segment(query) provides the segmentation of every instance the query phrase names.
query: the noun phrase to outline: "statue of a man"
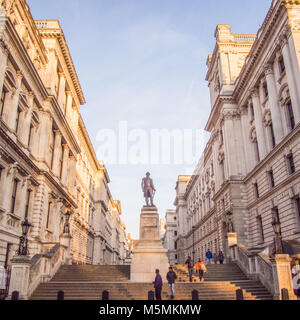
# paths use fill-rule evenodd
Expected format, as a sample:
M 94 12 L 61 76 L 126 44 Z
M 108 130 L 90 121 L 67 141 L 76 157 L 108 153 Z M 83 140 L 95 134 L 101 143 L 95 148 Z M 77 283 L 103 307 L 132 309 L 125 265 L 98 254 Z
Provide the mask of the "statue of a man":
M 153 202 L 154 194 L 156 190 L 154 186 L 153 181 L 150 177 L 150 173 L 148 172 L 147 172 L 145 177 L 142 180 L 142 184 L 141 184 L 144 195 L 146 201 L 146 205 L 149 206 L 149 197 L 150 199 L 151 206 L 154 206 Z

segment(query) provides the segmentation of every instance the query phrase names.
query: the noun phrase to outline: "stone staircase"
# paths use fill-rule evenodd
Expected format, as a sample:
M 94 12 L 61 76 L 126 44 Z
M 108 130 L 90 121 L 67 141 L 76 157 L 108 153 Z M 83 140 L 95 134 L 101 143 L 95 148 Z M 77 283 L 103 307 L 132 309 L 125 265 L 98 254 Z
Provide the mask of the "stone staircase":
M 41 284 L 34 293 L 31 298 L 33 300 L 56 300 L 58 291 L 64 290 L 66 300 L 101 300 L 103 290 L 109 291 L 109 300 L 148 300 L 148 291 L 153 290 L 153 285 L 149 283 L 134 283 L 130 282 L 130 266 L 85 266 L 62 266 L 54 277 L 50 282 Z M 205 282 L 200 283 L 198 278 L 194 276 L 194 282 L 190 284 L 187 270 L 185 266 L 177 265 L 174 268 L 178 276 L 178 280 L 175 286 L 175 300 L 192 300 L 191 292 L 196 289 L 199 293 L 199 300 L 236 300 L 236 289 L 243 289 L 245 300 L 271 300 L 272 298 L 268 292 L 259 282 L 247 279 L 241 271 L 235 264 L 230 265 L 212 265 L 208 266 L 208 271 L 205 275 Z M 164 275 L 162 275 L 164 284 L 162 292 L 162 296 L 163 300 L 170 300 L 170 292 Z

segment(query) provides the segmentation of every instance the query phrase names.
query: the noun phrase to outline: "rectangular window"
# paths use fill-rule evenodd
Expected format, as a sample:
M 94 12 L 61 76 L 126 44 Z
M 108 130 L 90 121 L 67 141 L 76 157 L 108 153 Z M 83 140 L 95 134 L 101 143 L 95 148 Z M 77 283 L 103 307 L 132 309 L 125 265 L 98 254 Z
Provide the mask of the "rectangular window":
M 18 133 L 18 131 L 20 123 L 19 124 L 20 120 L 21 110 L 19 107 L 17 110 L 17 115 L 15 121 L 15 132 Z
M 275 187 L 275 183 L 274 178 L 273 170 L 271 170 L 268 172 L 270 187 L 273 188 Z
M 283 57 L 281 56 L 278 60 L 278 62 L 280 74 L 284 73 L 285 69 L 285 66 Z
M 29 210 L 31 195 L 31 190 L 27 190 L 26 198 L 25 213 L 25 221 L 28 218 Z
M 254 194 L 256 199 L 260 198 L 259 197 L 259 190 L 258 185 L 256 182 L 254 185 Z
M 174 231 L 174 236 L 177 236 L 177 231 Z
M 271 143 L 271 148 L 274 149 L 276 145 L 275 137 L 274 132 L 273 124 L 271 123 L 269 126 L 270 137 Z
M 14 213 L 15 209 L 16 200 L 18 187 L 18 183 L 19 183 L 18 179 L 14 179 L 13 184 L 12 194 L 11 199 L 11 208 L 10 212 L 13 213 Z
M 48 205 L 47 219 L 46 222 L 46 229 L 49 229 L 50 223 L 50 219 L 52 212 L 52 202 L 49 202 Z
M 0 116 L 4 115 L 3 114 L 3 111 L 6 97 L 7 91 L 4 87 L 3 90 L 1 94 L 0 103 Z
M 288 155 L 287 158 L 287 162 L 288 166 L 289 174 L 291 174 L 295 173 L 295 167 L 293 155 L 292 153 Z
M 255 116 L 254 113 L 254 108 L 252 103 L 250 106 L 250 112 L 252 121 L 253 120 Z
M 60 179 L 62 178 L 63 168 L 63 159 L 64 149 L 63 145 L 61 145 L 61 149 L 59 163 L 59 175 Z
M 33 128 L 34 128 L 31 124 L 30 126 L 28 140 L 28 145 L 27 143 L 28 147 L 31 147 L 32 136 L 33 134 Z
M 299 227 L 300 225 L 300 199 L 299 197 L 295 199 L 296 215 L 297 217 Z
M 293 111 L 292 104 L 290 101 L 287 105 L 287 113 L 289 125 L 290 126 L 290 130 L 293 130 L 295 127 L 295 120 Z
M 259 240 L 260 242 L 264 242 L 264 238 L 263 225 L 262 218 L 263 217 L 259 216 L 257 218 L 257 224 L 258 232 Z
M 265 97 L 266 99 L 269 95 L 268 90 L 267 83 L 264 83 L 263 85 L 263 89 Z

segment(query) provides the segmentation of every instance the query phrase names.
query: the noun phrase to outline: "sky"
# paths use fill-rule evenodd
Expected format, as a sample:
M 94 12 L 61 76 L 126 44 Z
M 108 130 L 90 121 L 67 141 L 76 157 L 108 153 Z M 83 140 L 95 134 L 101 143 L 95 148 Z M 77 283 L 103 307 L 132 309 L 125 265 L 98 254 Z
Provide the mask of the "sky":
M 178 174 L 192 174 L 199 156 L 195 156 L 194 162 L 184 162 L 176 164 L 173 158 L 167 163 L 152 164 L 148 162 L 133 164 L 133 160 L 124 164 L 120 163 L 118 153 L 116 164 L 109 160 L 110 151 L 105 152 L 105 146 L 113 141 L 120 145 L 120 140 L 108 140 L 107 132 L 114 133 L 118 138 L 120 121 L 128 126 L 128 134 L 133 140 L 128 142 L 128 150 L 135 146 L 134 137 L 139 136 L 145 137 L 138 142 L 147 145 L 152 129 L 175 130 L 193 130 L 194 148 L 203 149 L 210 134 L 205 133 L 199 141 L 195 139 L 195 131 L 204 129 L 210 110 L 209 90 L 205 78 L 207 70 L 206 63 L 208 54 L 212 53 L 215 45 L 214 32 L 217 24 L 229 24 L 233 33 L 243 33 L 256 34 L 263 21 L 270 6 L 272 0 L 213 0 L 82 0 L 27 0 L 34 19 L 58 19 L 64 32 L 87 103 L 81 107 L 81 113 L 99 160 L 104 160 L 111 180 L 110 189 L 114 198 L 120 200 L 122 205 L 122 219 L 126 226 L 126 231 L 138 239 L 139 231 L 139 215 L 144 202 L 140 181 L 149 170 L 157 190 L 154 202 L 163 218 L 167 209 L 174 209 L 175 189 Z

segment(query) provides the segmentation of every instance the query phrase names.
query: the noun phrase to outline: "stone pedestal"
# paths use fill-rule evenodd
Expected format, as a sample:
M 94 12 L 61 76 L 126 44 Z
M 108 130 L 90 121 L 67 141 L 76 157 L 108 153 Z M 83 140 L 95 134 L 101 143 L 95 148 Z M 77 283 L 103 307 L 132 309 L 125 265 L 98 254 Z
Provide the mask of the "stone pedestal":
M 71 246 L 71 244 L 72 236 L 68 233 L 64 233 L 64 234 L 60 236 L 60 243 L 65 249 L 65 256 L 64 263 L 68 265 L 71 265 L 72 263 Z
M 131 266 L 131 281 L 136 282 L 142 282 L 146 283 L 153 282 L 155 278 L 155 270 L 159 269 L 162 277 L 164 280 L 169 268 L 168 254 L 167 256 L 168 250 L 164 248 L 160 239 L 160 235 L 159 216 L 156 207 L 149 207 L 143 206 L 140 218 L 140 238 L 133 251 L 133 256 Z
M 19 299 L 22 300 L 28 300 L 29 281 L 30 273 L 31 258 L 27 256 L 15 256 L 11 261 L 12 268 L 11 271 L 11 277 L 10 282 L 9 295 L 8 299 L 11 299 L 12 292 L 17 291 L 19 292 Z
M 282 300 L 281 291 L 283 289 L 287 289 L 289 294 L 289 300 L 297 300 L 297 298 L 294 293 L 292 278 L 291 263 L 292 260 L 288 254 L 277 254 L 274 259 L 271 260 L 272 264 L 274 283 L 274 287 L 275 291 L 274 296 L 274 300 Z
M 228 246 L 229 248 L 234 246 L 237 245 L 237 233 L 228 233 L 227 236 Z

